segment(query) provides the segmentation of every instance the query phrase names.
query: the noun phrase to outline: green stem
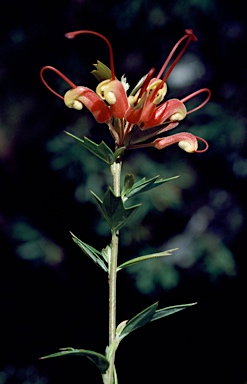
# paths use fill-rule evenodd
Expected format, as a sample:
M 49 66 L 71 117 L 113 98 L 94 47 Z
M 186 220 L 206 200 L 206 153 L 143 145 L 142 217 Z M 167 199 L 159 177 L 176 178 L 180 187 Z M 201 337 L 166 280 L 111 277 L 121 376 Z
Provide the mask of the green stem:
M 119 232 L 112 231 L 111 250 L 111 257 L 109 269 L 109 346 L 113 345 L 115 340 L 116 334 L 116 293 L 117 271 L 118 248 L 119 244 Z M 120 189 L 121 167 L 121 162 L 116 162 L 111 165 L 111 171 L 113 178 L 113 191 L 116 196 L 120 196 Z M 110 358 L 110 364 L 108 372 L 108 383 L 113 384 L 114 380 L 114 370 L 115 352 L 115 348 L 113 348 Z

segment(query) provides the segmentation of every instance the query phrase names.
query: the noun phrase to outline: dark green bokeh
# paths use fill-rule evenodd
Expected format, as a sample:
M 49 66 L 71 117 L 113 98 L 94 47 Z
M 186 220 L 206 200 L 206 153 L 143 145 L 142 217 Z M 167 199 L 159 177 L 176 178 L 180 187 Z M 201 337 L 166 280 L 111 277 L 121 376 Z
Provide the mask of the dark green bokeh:
M 145 382 L 158 382 L 162 376 L 170 384 L 183 381 L 243 384 L 247 379 L 245 364 L 246 355 L 245 304 L 246 279 L 245 244 L 246 220 L 246 65 L 243 54 L 246 43 L 246 15 L 239 0 L 231 4 L 221 1 L 122 1 L 105 3 L 95 0 L 53 2 L 53 6 L 23 0 L 6 3 L 1 11 L 0 59 L 0 232 L 1 342 L 0 383 L 34 383 L 101 382 L 97 372 L 87 361 L 73 360 L 38 364 L 38 357 L 68 346 L 95 350 L 103 353 L 107 342 L 107 283 L 104 273 L 86 258 L 71 240 L 69 231 L 99 250 L 109 242 L 109 229 L 102 219 L 90 193 L 90 188 L 101 197 L 111 179 L 108 167 L 63 133 L 63 130 L 112 145 L 106 126 L 98 125 L 85 109 L 81 112 L 69 110 L 44 87 L 39 78 L 39 71 L 43 65 L 55 65 L 75 83 L 95 88 L 97 83 L 90 73 L 97 58 L 108 65 L 108 53 L 105 43 L 92 36 L 84 36 L 71 41 L 64 38 L 66 32 L 78 29 L 92 29 L 102 33 L 112 42 L 117 76 L 126 75 L 131 87 L 153 66 L 159 69 L 173 45 L 182 36 L 184 28 L 192 28 L 199 39 L 197 43 L 192 43 L 170 80 L 168 97 L 183 97 L 201 87 L 209 87 L 212 91 L 212 100 L 206 107 L 185 119 L 179 126 L 209 141 L 209 151 L 200 155 L 188 155 L 175 146 L 164 151 L 146 150 L 127 153 L 124 173 L 133 172 L 137 178 L 160 176 L 165 178 L 177 175 L 181 177 L 141 196 L 135 202 L 145 202 L 121 234 L 121 263 L 138 255 L 179 247 L 172 257 L 155 262 L 149 261 L 119 273 L 118 322 L 130 318 L 155 301 L 160 300 L 160 307 L 195 301 L 200 302 L 197 306 L 139 331 L 125 340 L 118 351 L 117 360 L 120 382 L 136 382 L 137 375 Z M 63 82 L 52 74 L 48 80 L 61 93 L 68 88 Z M 161 357 L 153 351 L 163 345 Z M 143 367 L 149 365 L 151 369 L 143 372 Z

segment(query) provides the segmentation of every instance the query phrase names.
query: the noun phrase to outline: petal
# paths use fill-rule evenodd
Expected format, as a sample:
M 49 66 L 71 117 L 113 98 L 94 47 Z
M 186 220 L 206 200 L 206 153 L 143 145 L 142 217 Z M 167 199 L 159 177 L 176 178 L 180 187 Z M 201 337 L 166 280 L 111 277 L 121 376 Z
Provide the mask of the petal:
M 147 88 L 147 91 L 153 91 L 152 93 L 152 97 L 153 101 L 156 105 L 160 103 L 164 98 L 167 92 L 167 87 L 166 83 L 159 79 L 152 78 Z
M 155 108 L 152 115 L 149 120 L 145 122 L 141 129 L 143 130 L 160 125 L 167 121 L 180 121 L 186 117 L 187 111 L 185 106 L 180 100 L 176 99 L 171 99 L 164 103 L 158 107 Z
M 106 123 L 110 121 L 112 114 L 109 108 L 99 96 L 89 88 L 81 86 L 79 86 L 74 89 L 67 91 L 64 97 L 64 102 L 69 108 L 73 108 L 78 110 L 82 109 L 84 104 L 88 110 L 92 113 L 97 122 L 102 123 Z
M 124 117 L 126 121 L 130 123 L 131 124 L 138 124 L 140 121 L 141 116 L 142 112 L 142 108 L 137 109 L 131 106 L 130 105 L 126 112 Z
M 146 93 L 145 99 L 142 110 L 141 121 L 144 124 L 150 120 L 157 106 L 163 99 L 167 91 L 167 87 L 165 83 L 164 83 L 159 79 L 151 79 L 151 80 L 147 88 Z
M 176 143 L 178 143 L 179 147 L 185 151 L 189 153 L 192 153 L 197 151 L 198 147 L 198 143 L 197 138 L 193 135 L 189 133 L 187 133 L 181 132 L 183 133 L 179 133 L 166 137 L 157 139 L 152 143 L 155 148 L 159 149 L 159 150 Z
M 107 101 L 110 107 L 113 116 L 117 118 L 123 118 L 129 106 L 127 97 L 126 92 L 122 83 L 118 80 L 106 80 L 102 82 L 97 86 L 96 92 L 102 99 Z

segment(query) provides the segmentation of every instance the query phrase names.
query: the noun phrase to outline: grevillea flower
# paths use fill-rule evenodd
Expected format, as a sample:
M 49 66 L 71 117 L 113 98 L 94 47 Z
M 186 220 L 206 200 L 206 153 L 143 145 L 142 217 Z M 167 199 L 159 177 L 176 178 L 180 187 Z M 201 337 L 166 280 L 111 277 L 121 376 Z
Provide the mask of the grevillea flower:
M 207 151 L 208 145 L 204 139 L 187 132 L 178 133 L 163 137 L 162 134 L 178 126 L 179 122 L 189 114 L 203 107 L 210 100 L 211 93 L 209 89 L 203 88 L 191 94 L 180 100 L 176 99 L 165 100 L 167 89 L 166 82 L 171 72 L 182 56 L 191 41 L 198 41 L 192 30 L 188 29 L 185 34 L 174 46 L 156 77 L 154 77 L 155 70 L 153 67 L 146 76 L 142 77 L 131 93 L 127 95 L 129 87 L 124 76 L 119 81 L 115 74 L 112 46 L 106 37 L 97 32 L 87 30 L 83 30 L 67 33 L 66 37 L 71 39 L 80 34 L 92 34 L 104 40 L 108 46 L 110 59 L 110 68 L 98 61 L 95 65 L 96 69 L 92 72 L 99 81 L 96 92 L 84 86 L 77 86 L 56 68 L 49 66 L 42 67 L 40 74 L 43 82 L 49 90 L 64 101 L 67 107 L 80 110 L 85 106 L 92 114 L 97 122 L 107 124 L 114 139 L 116 148 L 123 146 L 129 149 L 148 147 L 154 147 L 158 149 L 162 149 L 175 143 L 188 153 Z M 53 90 L 44 79 L 44 73 L 47 69 L 53 71 L 66 81 L 71 88 L 62 96 Z M 206 94 L 205 100 L 198 106 L 191 110 L 187 109 L 184 103 L 202 93 Z M 205 146 L 202 150 L 198 150 L 198 141 L 202 141 Z M 181 51 L 173 58 L 179 47 Z M 152 141 L 157 136 L 159 137 Z

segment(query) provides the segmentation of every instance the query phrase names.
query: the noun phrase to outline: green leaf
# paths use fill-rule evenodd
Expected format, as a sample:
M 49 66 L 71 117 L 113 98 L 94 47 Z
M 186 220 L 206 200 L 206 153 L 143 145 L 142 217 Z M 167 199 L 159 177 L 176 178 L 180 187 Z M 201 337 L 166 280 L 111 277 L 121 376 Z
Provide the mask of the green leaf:
M 97 69 L 90 72 L 96 77 L 96 79 L 100 82 L 104 80 L 111 79 L 112 77 L 111 70 L 104 64 L 98 60 L 97 59 L 97 64 L 93 64 L 96 68 Z
M 96 265 L 100 267 L 106 272 L 108 272 L 108 269 L 103 259 L 101 258 L 104 258 L 102 254 L 97 250 L 91 246 L 83 242 L 78 238 L 71 232 L 72 238 L 75 243 L 81 248 L 83 252 L 93 260 Z
M 139 262 L 151 259 L 160 257 L 169 256 L 171 255 L 173 251 L 178 250 L 178 248 L 174 248 L 176 249 L 173 249 L 156 253 L 143 256 L 137 257 L 133 259 L 127 261 L 119 266 L 118 265 L 117 271 L 130 266 Z
M 114 163 L 115 159 L 114 154 L 111 149 L 107 146 L 105 142 L 103 141 L 99 144 L 97 144 L 86 137 L 84 137 L 84 139 L 79 138 L 76 136 L 66 131 L 65 132 L 66 134 L 78 141 L 93 154 L 105 162 L 110 165 Z
M 104 259 L 108 264 L 111 257 L 111 249 L 112 249 L 111 245 L 107 245 L 106 247 L 102 249 L 101 254 Z
M 151 321 L 157 320 L 159 319 L 175 313 L 182 310 L 197 304 L 198 303 L 191 303 L 189 304 L 185 304 L 173 306 L 168 307 L 158 310 L 156 310 Z
M 116 161 L 118 157 L 122 155 L 126 149 L 127 148 L 123 146 L 123 147 L 118 148 L 114 153 L 114 157 L 115 161 Z
M 133 318 L 127 322 L 126 326 L 123 326 L 125 322 L 123 322 L 119 325 L 117 329 L 119 329 L 119 342 L 126 336 L 131 332 L 140 327 L 145 325 L 150 322 L 167 316 L 170 315 L 187 308 L 196 304 L 198 303 L 195 303 L 185 304 L 167 307 L 159 310 L 156 310 L 157 306 L 158 306 L 158 302 L 156 302 L 138 314 Z
M 85 356 L 88 358 L 93 362 L 94 362 L 99 369 L 102 374 L 104 374 L 107 370 L 109 366 L 109 363 L 105 356 L 102 355 L 94 351 L 81 349 L 67 348 L 61 348 L 59 352 L 48 355 L 40 358 L 41 359 L 45 359 L 57 357 L 67 356 L 71 355 L 78 356 Z
M 116 196 L 109 187 L 102 201 L 97 195 L 92 192 L 93 195 L 96 199 L 103 214 L 111 229 L 116 232 L 127 222 L 140 206 L 141 204 L 126 208 L 124 207 L 123 202 L 121 196 Z
M 142 326 L 143 326 L 151 321 L 154 315 L 156 309 L 158 305 L 158 302 L 156 302 L 138 314 L 130 320 L 128 321 L 126 325 L 122 330 L 122 331 L 119 336 L 120 341 L 121 340 L 131 332 Z
M 133 186 L 135 181 L 134 176 L 133 174 L 126 174 L 124 180 L 122 192 L 122 196 L 128 195 L 127 194 L 131 189 Z
M 142 179 L 133 184 L 129 189 L 125 190 L 124 189 L 124 193 L 123 198 L 127 199 L 133 196 L 147 191 L 157 187 L 164 183 L 177 178 L 180 176 L 176 176 L 166 179 L 158 179 L 159 175 L 147 180 L 145 177 Z

